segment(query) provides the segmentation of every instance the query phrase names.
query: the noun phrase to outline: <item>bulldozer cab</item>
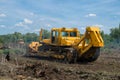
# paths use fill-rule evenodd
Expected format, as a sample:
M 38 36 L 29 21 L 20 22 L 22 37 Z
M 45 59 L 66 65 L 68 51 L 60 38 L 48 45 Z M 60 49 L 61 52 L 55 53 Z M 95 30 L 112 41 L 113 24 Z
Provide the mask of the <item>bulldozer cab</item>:
M 71 45 L 73 41 L 77 38 L 81 38 L 80 37 L 78 29 L 74 28 L 52 28 L 51 33 L 51 44 L 64 45 L 68 45 L 66 44 Z

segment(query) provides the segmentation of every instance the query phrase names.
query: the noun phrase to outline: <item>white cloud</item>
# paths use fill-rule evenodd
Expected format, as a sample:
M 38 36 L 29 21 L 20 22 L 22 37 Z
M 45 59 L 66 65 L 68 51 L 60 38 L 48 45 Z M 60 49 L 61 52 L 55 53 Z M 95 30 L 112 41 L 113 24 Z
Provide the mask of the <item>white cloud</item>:
M 32 16 L 36 15 L 32 12 L 29 14 Z
M 33 22 L 33 21 L 26 18 L 23 20 L 23 22 L 16 23 L 15 26 L 18 27 L 23 27 L 27 29 L 29 29 L 28 24 L 32 24 Z
M 51 24 L 46 24 L 45 26 L 48 28 L 55 27 Z
M 28 25 L 27 25 L 22 22 L 18 22 L 20 23 L 16 23 L 15 26 L 16 27 L 23 27 L 25 29 L 29 29 Z
M 18 27 L 23 27 L 25 29 L 29 29 L 28 25 L 27 25 L 22 22 L 18 22 L 20 23 L 16 23 L 15 26 Z
M 7 26 L 3 25 L 0 25 L 0 28 L 5 28 Z
M 32 24 L 33 22 L 33 21 L 26 18 L 25 18 L 23 23 L 28 24 Z
M 86 15 L 84 16 L 86 17 L 96 17 L 98 15 L 91 13 Z
M 96 24 L 92 26 L 96 26 L 102 28 L 105 26 L 101 24 Z
M 27 26 L 22 22 L 18 22 L 20 23 L 15 24 L 15 26 L 19 26 L 23 27 Z
M 81 30 L 85 30 L 85 27 L 81 27 Z
M 1 17 L 6 17 L 6 14 L 1 13 L 0 16 Z
M 51 24 L 47 24 L 48 27 L 52 25 Z

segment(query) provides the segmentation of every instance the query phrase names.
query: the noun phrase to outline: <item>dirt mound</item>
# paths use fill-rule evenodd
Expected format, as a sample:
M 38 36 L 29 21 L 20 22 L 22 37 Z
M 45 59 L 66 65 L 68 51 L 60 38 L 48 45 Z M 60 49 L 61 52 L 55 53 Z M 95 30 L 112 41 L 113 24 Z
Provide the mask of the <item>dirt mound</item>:
M 62 79 L 67 80 L 81 80 L 79 79 L 86 80 L 104 80 L 102 79 L 107 80 L 119 80 L 120 78 L 120 76 L 118 75 L 111 75 L 104 72 L 93 72 L 81 70 L 76 70 L 73 68 L 65 68 L 67 69 L 63 68 L 57 68 L 59 67 L 52 66 L 38 62 L 39 63 L 29 63 L 25 65 L 24 66 L 26 67 L 18 68 L 17 68 L 15 75 L 16 76 L 17 74 L 17 79 L 20 78 L 20 74 L 23 78 L 31 78 L 29 77 L 33 78 L 45 80 L 64 80 Z
M 28 63 L 23 66 L 25 67 L 21 67 L 17 68 L 16 73 L 16 75 L 23 75 L 27 77 L 40 78 L 45 80 L 49 80 L 53 79 L 54 76 L 54 80 L 56 76 L 61 74 L 61 73 L 58 69 L 53 67 L 46 64 L 40 63 L 41 62 L 37 62 L 35 63 Z
M 18 56 L 14 55 L 16 56 L 13 56 L 10 62 L 0 62 L 0 80 L 6 79 L 17 80 L 120 80 L 120 67 L 119 63 L 120 59 L 117 54 L 117 56 L 106 55 L 102 55 L 96 62 L 92 63 L 82 64 L 84 63 L 70 64 L 66 64 L 58 62 L 45 60 L 33 58 L 29 58 Z M 108 57 L 110 58 L 107 58 Z

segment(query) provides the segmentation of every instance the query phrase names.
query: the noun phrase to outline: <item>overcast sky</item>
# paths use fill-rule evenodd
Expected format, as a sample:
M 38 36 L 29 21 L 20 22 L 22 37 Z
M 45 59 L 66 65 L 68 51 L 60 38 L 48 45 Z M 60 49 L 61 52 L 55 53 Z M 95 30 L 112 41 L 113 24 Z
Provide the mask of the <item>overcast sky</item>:
M 41 27 L 42 28 L 50 30 L 53 27 L 66 27 L 70 28 L 73 27 L 77 27 L 82 33 L 85 31 L 85 27 L 88 26 L 93 26 L 91 25 L 99 26 L 103 31 L 104 29 L 105 33 L 109 33 L 111 28 L 115 27 L 119 27 L 118 26 L 120 22 L 120 0 L 0 0 L 0 34 L 6 34 L 16 32 L 26 33 L 29 32 L 34 32 L 38 33 Z

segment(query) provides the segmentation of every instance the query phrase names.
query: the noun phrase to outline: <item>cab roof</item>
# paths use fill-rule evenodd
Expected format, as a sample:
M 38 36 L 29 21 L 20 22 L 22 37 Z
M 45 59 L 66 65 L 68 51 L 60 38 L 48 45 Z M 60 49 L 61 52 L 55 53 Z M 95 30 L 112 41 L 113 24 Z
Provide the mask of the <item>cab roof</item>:
M 52 31 L 59 31 L 57 30 L 62 31 L 78 31 L 78 29 L 76 28 L 67 28 L 64 27 L 60 28 L 52 28 Z

